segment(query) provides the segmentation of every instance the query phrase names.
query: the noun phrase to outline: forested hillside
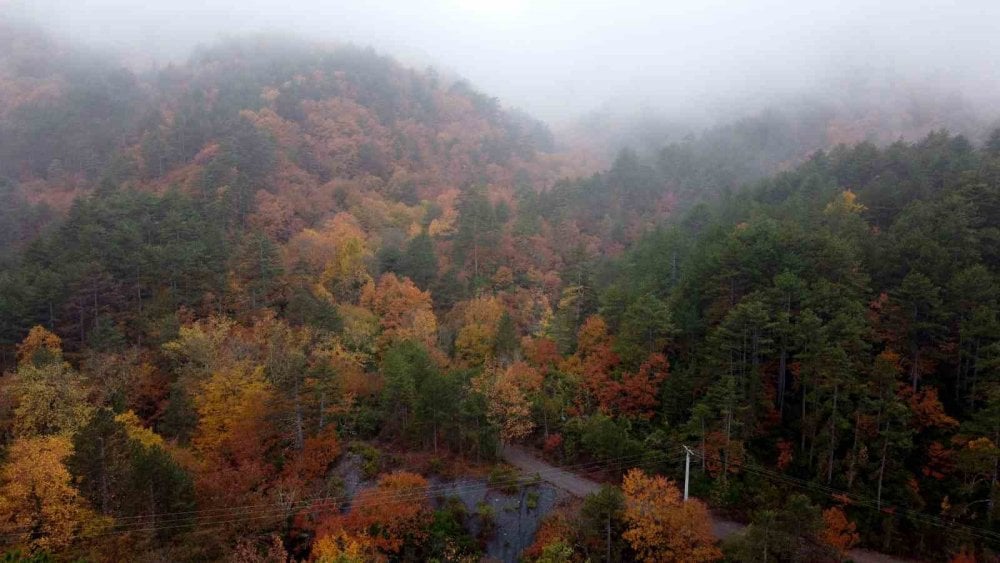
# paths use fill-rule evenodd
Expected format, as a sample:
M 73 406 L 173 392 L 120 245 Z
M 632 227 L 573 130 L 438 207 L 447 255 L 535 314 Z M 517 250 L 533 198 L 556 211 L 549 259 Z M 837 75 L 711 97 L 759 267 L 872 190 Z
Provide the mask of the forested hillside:
M 915 144 L 897 143 L 882 149 L 866 144 L 820 152 L 795 170 L 764 181 L 713 206 L 699 206 L 677 224 L 641 240 L 623 259 L 608 266 L 597 285 L 597 312 L 612 336 L 623 367 L 650 351 L 666 350 L 673 363 L 660 391 L 654 426 L 634 434 L 648 448 L 652 439 L 700 444 L 707 453 L 705 492 L 746 515 L 763 536 L 751 534 L 733 548 L 736 559 L 757 560 L 768 530 L 788 533 L 774 513 L 791 486 L 835 506 L 847 515 L 857 540 L 885 551 L 935 560 L 977 543 L 996 555 L 997 488 L 1000 373 L 996 294 L 1000 132 L 979 150 L 964 139 L 940 131 Z M 635 342 L 647 345 L 637 356 Z
M 606 109 L 559 128 L 559 143 L 585 151 L 594 161 L 610 163 L 622 147 L 630 147 L 664 173 L 663 180 L 685 206 L 700 202 L 803 164 L 814 151 L 866 142 L 884 146 L 900 140 L 914 142 L 942 128 L 963 135 L 977 144 L 986 140 L 994 114 L 952 90 L 947 83 L 921 83 L 887 77 L 871 71 L 861 71 L 816 93 L 768 99 L 761 107 L 720 107 L 710 118 L 687 116 L 680 109 L 673 115 L 647 107 L 631 113 Z
M 11 30 L 0 35 L 0 348 L 0 545 L 18 555 L 92 560 L 367 561 L 478 561 L 495 535 L 497 516 L 488 504 L 470 509 L 443 486 L 481 478 L 500 491 L 523 486 L 497 461 L 506 443 L 532 446 L 554 463 L 589 470 L 611 486 L 548 513 L 524 558 L 531 561 L 839 560 L 855 545 L 919 559 L 989 560 L 1000 551 L 1000 293 L 1000 131 L 983 146 L 939 130 L 914 143 L 840 145 L 801 156 L 802 164 L 760 181 L 741 180 L 745 154 L 672 145 L 649 157 L 626 150 L 602 173 L 577 155 L 557 152 L 548 128 L 457 81 L 407 68 L 368 49 L 261 39 L 231 41 L 197 52 L 188 63 L 136 74 L 77 54 L 38 35 Z M 751 524 L 746 533 L 715 546 L 705 504 Z M 677 452 L 682 444 L 697 449 L 691 502 L 679 500 Z M 752 144 L 753 132 L 738 126 L 717 131 L 718 147 Z M 520 491 L 527 510 L 538 510 L 538 492 Z

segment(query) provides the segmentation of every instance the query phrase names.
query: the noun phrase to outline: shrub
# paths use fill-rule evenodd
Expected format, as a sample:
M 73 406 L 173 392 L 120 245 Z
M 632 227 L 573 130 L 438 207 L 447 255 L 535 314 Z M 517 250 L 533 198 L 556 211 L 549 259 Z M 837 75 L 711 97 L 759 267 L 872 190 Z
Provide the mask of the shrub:
M 492 468 L 488 477 L 488 482 L 489 486 L 497 489 L 507 494 L 515 494 L 521 484 L 520 476 L 517 470 L 509 466 L 501 464 L 497 465 Z

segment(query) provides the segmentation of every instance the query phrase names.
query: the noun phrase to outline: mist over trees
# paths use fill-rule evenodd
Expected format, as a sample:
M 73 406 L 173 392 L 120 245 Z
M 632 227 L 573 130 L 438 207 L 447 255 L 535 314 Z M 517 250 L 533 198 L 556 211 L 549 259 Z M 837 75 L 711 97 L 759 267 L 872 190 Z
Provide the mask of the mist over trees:
M 521 558 L 531 561 L 841 561 L 863 548 L 924 560 L 992 560 L 1000 551 L 1000 294 L 1000 132 L 982 107 L 942 95 L 851 98 L 852 93 L 719 118 L 715 126 L 648 119 L 639 126 L 600 115 L 577 127 L 550 127 L 447 73 L 405 65 L 371 48 L 265 36 L 236 37 L 201 47 L 184 61 L 139 70 L 14 24 L 0 24 L 0 508 L 0 545 L 10 560 L 473 561 L 502 552 L 509 512 L 532 517 Z M 585 499 L 544 500 L 539 478 L 520 476 L 502 460 L 512 446 L 604 485 Z M 714 537 L 712 521 L 726 516 L 747 526 L 729 538 Z M 683 500 L 682 446 L 694 448 L 689 501 Z M 478 486 L 512 503 L 498 507 L 466 498 Z

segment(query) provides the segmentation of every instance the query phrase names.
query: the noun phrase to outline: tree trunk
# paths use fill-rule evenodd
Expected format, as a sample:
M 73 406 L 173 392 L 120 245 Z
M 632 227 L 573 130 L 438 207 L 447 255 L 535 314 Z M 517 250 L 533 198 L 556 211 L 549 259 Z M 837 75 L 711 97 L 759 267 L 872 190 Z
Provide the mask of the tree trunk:
M 955 400 L 959 401 L 961 397 L 961 393 L 963 377 L 963 373 L 966 368 L 967 363 L 965 349 L 965 331 L 960 329 L 959 332 L 958 353 L 958 357 L 954 395 Z
M 807 410 L 806 405 L 807 390 L 803 376 L 801 388 L 802 395 L 801 400 L 801 417 L 800 421 L 801 441 L 801 449 L 804 453 L 806 446 L 806 414 Z
M 150 514 L 149 528 L 155 530 L 156 526 L 156 521 L 157 507 L 155 493 L 154 484 L 151 480 L 148 487 L 149 501 L 149 516 Z
M 110 487 L 108 481 L 108 466 L 106 457 L 105 442 L 104 437 L 98 437 L 101 469 L 101 476 L 100 480 L 101 486 L 101 505 L 102 513 L 106 515 L 110 513 Z
M 883 446 L 882 451 L 877 490 L 877 508 L 881 510 L 881 498 L 886 461 L 888 442 L 888 434 L 891 423 L 887 421 Z
M 991 525 L 993 523 L 994 503 L 994 496 L 993 491 L 996 489 L 998 481 L 998 473 L 1000 473 L 1000 455 L 996 455 L 994 458 L 994 463 L 991 481 L 990 495 L 987 504 L 987 511 L 988 521 Z M 998 427 L 994 436 L 994 443 L 1000 444 L 1000 427 Z
M 769 561 L 768 536 L 769 527 L 764 528 L 763 554 L 763 557 L 762 561 Z
M 727 480 L 731 433 L 732 413 L 731 415 L 731 410 L 727 412 L 726 431 L 726 438 L 724 456 L 723 479 L 724 483 Z
M 296 377 L 293 391 L 295 396 L 294 396 L 295 436 L 295 448 L 300 451 L 304 448 L 304 423 L 303 410 L 300 397 L 299 388 L 299 379 Z
M 972 367 L 971 384 L 971 390 L 969 396 L 969 404 L 970 408 L 974 408 L 975 404 L 977 388 L 978 362 L 975 362 Z M 975 356 L 978 360 L 979 344 L 978 339 L 975 345 Z
M 827 479 L 827 483 L 828 485 L 832 483 L 833 466 L 836 448 L 836 427 L 837 405 L 839 390 L 839 386 L 835 384 L 831 417 L 830 422 L 830 450 L 828 458 Z
M 96 330 L 99 316 L 99 291 L 95 286 L 94 297 L 94 327 Z
M 606 521 L 606 561 L 609 563 L 611 562 L 611 515 L 609 510 Z
M 701 419 L 701 426 L 702 430 L 701 435 L 701 471 L 703 475 L 706 471 L 706 459 L 707 455 L 706 444 L 706 436 L 705 421 L 703 416 Z
M 783 419 L 783 408 L 786 383 L 787 355 L 787 351 L 783 340 L 780 352 L 779 361 L 778 384 L 778 392 L 779 414 Z
M 322 430 L 325 425 L 325 392 L 322 392 L 320 398 L 318 418 L 318 430 Z
M 808 452 L 807 457 L 807 465 L 810 470 L 813 468 L 813 463 L 815 455 L 816 444 L 817 438 L 815 429 L 810 437 Z
M 855 467 L 857 459 L 857 453 L 859 437 L 860 421 L 860 411 L 856 415 L 856 419 L 854 431 L 854 437 L 852 447 L 852 452 L 850 465 L 848 471 L 848 483 L 847 488 L 849 491 L 852 487 L 853 481 L 855 477 Z
M 141 317 L 142 313 L 142 297 L 141 280 L 140 278 L 141 274 L 140 269 L 137 265 L 136 272 L 136 287 L 137 307 L 138 313 Z

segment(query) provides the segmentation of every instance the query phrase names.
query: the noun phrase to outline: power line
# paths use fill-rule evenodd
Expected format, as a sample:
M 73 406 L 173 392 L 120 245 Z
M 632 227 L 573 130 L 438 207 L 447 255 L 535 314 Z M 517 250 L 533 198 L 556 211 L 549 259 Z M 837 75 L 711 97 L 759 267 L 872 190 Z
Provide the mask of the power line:
M 145 523 L 140 523 L 135 527 L 111 531 L 104 534 L 151 531 L 194 526 L 201 528 L 276 516 L 290 512 L 295 509 L 316 512 L 327 512 L 339 508 L 339 503 L 349 501 L 350 497 L 342 496 L 316 499 L 293 504 L 288 506 L 282 504 L 277 508 L 269 510 L 250 510 L 246 512 L 257 516 L 245 516 L 228 520 L 200 521 L 187 522 L 173 526 L 164 526 L 160 525 L 144 528 L 138 527 Z M 532 482 L 536 479 L 534 475 L 526 478 L 519 477 L 495 481 L 491 483 L 473 483 L 456 486 L 449 484 L 436 485 L 425 490 L 406 493 L 390 492 L 368 492 L 363 498 L 365 503 L 414 500 L 426 497 L 432 497 L 444 493 L 454 493 L 486 487 L 497 486 L 520 485 Z M 538 477 L 571 469 L 590 471 L 604 467 L 609 467 L 627 459 L 642 461 L 644 457 L 653 460 L 666 454 L 657 452 L 600 461 L 553 468 L 536 472 Z M 222 514 L 207 518 L 223 518 L 230 515 Z
M 922 522 L 940 527 L 963 531 L 979 538 L 990 541 L 1000 542 L 1000 534 L 991 530 L 953 521 L 946 520 L 937 516 L 899 506 L 893 506 L 891 510 L 880 506 L 889 503 L 878 501 L 829 486 L 773 471 L 762 466 L 737 460 L 729 460 L 729 464 L 740 467 L 756 475 L 801 488 L 832 495 L 837 495 L 849 500 L 852 504 L 890 514 L 902 514 Z M 694 448 L 695 454 L 703 459 L 717 461 L 722 461 L 722 457 L 717 454 L 708 454 Z
M 178 516 L 189 517 L 193 515 L 197 515 L 243 511 L 254 511 L 255 509 L 272 507 L 281 508 L 303 503 L 314 503 L 327 501 L 348 500 L 339 495 L 335 497 L 322 497 L 315 499 L 286 503 L 279 502 L 200 510 L 150 514 L 118 518 L 117 521 L 130 520 L 149 520 L 154 519 L 171 520 L 163 517 Z M 585 462 L 563 466 L 555 466 L 537 473 L 542 474 L 555 473 L 559 471 L 590 471 L 599 468 L 609 462 L 643 461 L 642 458 L 664 455 L 659 452 L 648 452 L 643 454 L 636 454 L 603 460 Z M 495 481 L 490 484 L 506 485 L 521 481 L 522 477 L 513 478 Z M 451 485 L 440 484 L 431 489 L 447 488 Z
M 341 504 L 350 501 L 352 497 L 341 495 L 287 503 L 270 503 L 191 511 L 182 511 L 127 517 L 131 521 L 122 526 L 116 525 L 114 529 L 98 533 L 86 534 L 73 534 L 74 538 L 94 538 L 119 534 L 153 532 L 182 528 L 197 527 L 197 531 L 216 528 L 225 524 L 238 523 L 286 515 L 294 511 L 327 512 L 340 509 Z M 638 454 L 543 469 L 529 476 L 520 476 L 483 483 L 469 483 L 464 485 L 440 484 L 417 491 L 403 492 L 368 489 L 359 492 L 364 503 L 416 500 L 422 498 L 432 498 L 441 494 L 462 492 L 475 489 L 529 484 L 546 476 L 563 472 L 590 472 L 626 463 L 641 463 L 645 461 L 673 461 L 681 458 L 676 451 L 672 456 L 667 452 L 647 452 Z M 9 532 L 2 537 L 13 538 L 33 528 L 25 528 L 14 532 Z M 230 518 L 238 512 L 244 512 L 238 517 Z

